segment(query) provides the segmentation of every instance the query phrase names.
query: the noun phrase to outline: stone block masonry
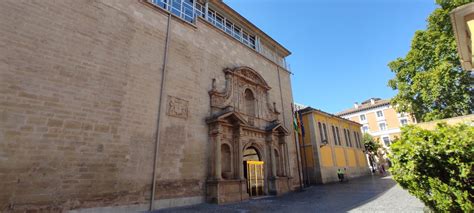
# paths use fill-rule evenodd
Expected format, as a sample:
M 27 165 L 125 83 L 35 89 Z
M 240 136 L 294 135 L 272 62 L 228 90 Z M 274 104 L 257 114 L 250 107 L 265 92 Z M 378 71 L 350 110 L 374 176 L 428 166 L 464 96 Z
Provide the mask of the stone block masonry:
M 1 0 L 0 5 L 0 212 L 20 212 L 29 211 L 58 212 L 103 207 L 143 205 L 149 203 L 151 190 L 154 142 L 158 102 L 166 32 L 167 14 L 140 1 L 101 1 L 97 0 L 37 1 Z M 219 82 L 225 82 L 222 70 L 229 67 L 248 66 L 259 72 L 272 88 L 270 97 L 282 113 L 279 118 L 290 129 L 290 104 L 292 99 L 289 73 L 200 19 L 194 26 L 173 17 L 171 23 L 169 59 L 164 100 L 166 106 L 162 117 L 156 198 L 168 203 L 192 203 L 202 199 L 206 193 L 205 184 L 208 172 L 209 148 L 208 128 L 205 120 L 210 114 L 209 92 L 213 77 Z M 291 136 L 287 136 L 292 174 L 296 175 L 296 150 Z M 281 77 L 283 95 L 280 94 L 278 72 Z

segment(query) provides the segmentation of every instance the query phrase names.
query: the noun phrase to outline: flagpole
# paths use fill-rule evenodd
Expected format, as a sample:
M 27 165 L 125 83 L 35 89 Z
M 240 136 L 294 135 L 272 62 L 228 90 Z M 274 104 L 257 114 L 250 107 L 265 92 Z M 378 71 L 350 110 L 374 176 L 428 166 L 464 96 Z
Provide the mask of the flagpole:
M 301 176 L 301 159 L 299 153 L 300 151 L 298 138 L 296 129 L 294 129 L 295 143 L 297 159 L 298 169 L 298 173 L 300 186 L 300 190 L 303 190 L 303 186 Z M 293 124 L 294 122 L 295 116 L 293 103 L 291 103 L 292 112 L 293 118 Z
M 309 184 L 307 183 L 309 180 L 309 176 L 307 172 L 307 166 L 306 151 L 305 142 L 303 134 L 303 130 L 301 126 L 303 126 L 302 120 L 300 115 L 298 111 L 296 111 L 296 116 L 298 116 L 297 118 L 299 126 L 301 133 L 302 142 L 303 152 L 302 157 L 304 161 L 303 162 L 304 169 L 303 167 L 302 169 L 304 177 L 303 179 L 304 181 L 304 185 L 306 186 Z

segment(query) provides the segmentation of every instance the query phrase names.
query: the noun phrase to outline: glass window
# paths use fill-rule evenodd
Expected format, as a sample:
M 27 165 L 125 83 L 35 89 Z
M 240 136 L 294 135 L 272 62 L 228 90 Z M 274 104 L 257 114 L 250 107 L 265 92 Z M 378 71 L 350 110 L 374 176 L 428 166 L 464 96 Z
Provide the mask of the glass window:
M 357 133 L 357 137 L 359 145 L 359 148 L 362 148 L 360 149 L 364 148 L 364 147 L 361 141 L 361 137 L 358 131 Z
M 171 8 L 171 12 L 177 16 L 181 17 L 181 4 L 182 4 L 181 0 L 172 0 Z
M 362 132 L 367 133 L 369 131 L 369 127 L 367 126 L 363 126 L 362 128 Z
M 391 142 L 390 144 L 390 140 L 389 137 L 383 137 L 383 141 L 386 147 L 387 145 L 387 147 L 390 146 Z
M 340 136 L 338 127 L 336 127 L 336 133 L 337 137 L 338 145 L 341 145 Z
M 354 133 L 355 143 L 356 147 L 359 148 L 359 143 L 357 135 L 357 134 L 354 130 L 353 135 Z
M 401 119 L 400 122 L 402 126 L 404 126 L 408 124 L 408 123 L 407 119 Z
M 235 39 L 236 38 L 238 40 L 242 39 L 241 38 L 241 29 L 239 27 L 235 26 L 233 27 L 234 31 L 233 35 Z
M 226 23 L 225 32 L 226 32 L 231 35 L 232 35 L 233 29 L 233 23 L 226 19 Z
M 354 146 L 352 144 L 350 131 L 348 130 L 347 129 L 347 134 L 349 141 L 349 147 L 350 147 Z
M 249 35 L 245 32 L 243 32 L 242 35 L 242 42 L 247 45 L 249 45 Z
M 215 11 L 211 10 L 213 9 L 208 9 L 208 21 L 214 24 L 215 24 L 216 14 L 215 16 Z
M 251 47 L 254 49 L 256 49 L 256 41 L 255 36 L 249 36 L 249 40 L 250 46 Z
M 319 132 L 320 132 L 321 144 L 326 144 L 325 140 L 324 139 L 322 126 L 320 122 L 318 122 Z
M 377 117 L 383 117 L 383 112 L 381 111 L 377 111 L 377 113 L 376 111 Z
M 384 123 L 379 123 L 379 128 L 381 131 L 385 131 L 386 129 L 386 123 L 382 122 Z
M 344 137 L 346 144 L 346 146 L 349 146 L 349 141 L 348 141 L 346 129 L 343 129 Z
M 365 121 L 366 119 L 366 118 L 365 114 L 361 114 L 363 115 L 360 115 L 360 119 L 361 121 Z
M 223 17 L 220 15 L 216 13 L 215 21 L 216 19 L 215 23 L 218 28 L 223 29 L 224 25 L 224 17 Z
M 167 5 L 168 1 L 167 3 L 168 0 L 153 0 L 152 2 L 153 4 L 158 5 L 164 8 L 165 9 L 167 9 Z
M 323 127 L 324 139 L 326 142 L 327 144 L 327 131 L 326 126 L 323 122 Z
M 337 145 L 338 144 L 337 139 L 336 132 L 335 131 L 335 127 L 333 126 L 331 126 L 332 131 L 334 140 L 334 144 Z

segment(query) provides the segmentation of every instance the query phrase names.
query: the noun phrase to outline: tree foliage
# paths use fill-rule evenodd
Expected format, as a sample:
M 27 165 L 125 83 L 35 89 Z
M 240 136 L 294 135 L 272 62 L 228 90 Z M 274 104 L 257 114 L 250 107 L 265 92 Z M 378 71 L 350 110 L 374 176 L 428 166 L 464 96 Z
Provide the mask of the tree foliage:
M 441 7 L 434 10 L 427 20 L 427 29 L 416 31 L 411 44 L 411 49 L 404 58 L 398 58 L 388 64 L 389 68 L 395 73 L 395 77 L 387 83 L 393 90 L 398 90 L 398 94 L 392 99 L 392 103 L 397 109 L 397 111 L 408 112 L 414 115 L 418 121 L 427 121 L 463 115 L 468 114 L 474 110 L 473 99 L 470 95 L 469 91 L 470 81 L 469 73 L 462 70 L 457 51 L 457 47 L 452 28 L 449 12 L 456 7 L 469 2 L 465 0 L 458 0 L 442 1 L 438 0 L 437 2 Z
M 463 124 L 454 126 L 449 126 L 444 123 L 438 125 L 435 130 L 431 131 L 422 129 L 414 126 L 403 127 L 401 139 L 392 144 L 390 157 L 393 166 L 390 170 L 395 180 L 404 188 L 417 197 L 433 210 L 441 212 L 474 212 L 474 175 L 473 171 L 474 147 L 474 127 Z
M 375 154 L 380 147 L 381 147 L 379 143 L 369 134 L 368 133 L 364 133 L 363 137 L 363 141 L 365 148 L 367 152 L 367 153 L 371 154 Z

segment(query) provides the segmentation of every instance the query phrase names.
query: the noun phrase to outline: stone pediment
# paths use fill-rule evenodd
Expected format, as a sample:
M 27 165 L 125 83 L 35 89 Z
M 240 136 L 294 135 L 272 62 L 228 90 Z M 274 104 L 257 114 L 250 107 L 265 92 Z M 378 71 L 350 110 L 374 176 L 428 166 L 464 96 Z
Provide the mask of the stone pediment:
M 244 80 L 251 84 L 264 88 L 266 90 L 270 90 L 271 88 L 266 82 L 262 76 L 254 70 L 251 68 L 244 66 L 233 69 L 228 68 L 223 71 L 227 74 L 230 74 L 234 76 L 238 77 L 242 80 Z
M 222 113 L 210 118 L 205 121 L 208 123 L 212 123 L 222 121 L 229 121 L 232 123 L 238 123 L 242 125 L 247 125 L 247 123 L 243 116 L 236 112 L 230 107 L 229 108 L 223 111 Z
M 274 123 L 269 126 L 268 126 L 266 130 L 268 131 L 277 132 L 281 133 L 285 135 L 289 135 L 289 131 L 281 124 L 283 123 L 278 122 L 274 122 Z
M 279 112 L 276 108 L 275 102 L 271 102 L 269 92 L 271 88 L 260 74 L 251 68 L 244 66 L 233 68 L 225 68 L 223 71 L 225 75 L 225 85 L 223 90 L 218 89 L 217 80 L 213 79 L 212 84 L 212 88 L 209 92 L 211 104 L 211 116 L 215 116 L 221 114 L 226 109 L 230 107 L 236 112 L 240 114 L 249 125 L 256 125 L 262 127 L 267 126 L 269 122 L 278 119 Z

